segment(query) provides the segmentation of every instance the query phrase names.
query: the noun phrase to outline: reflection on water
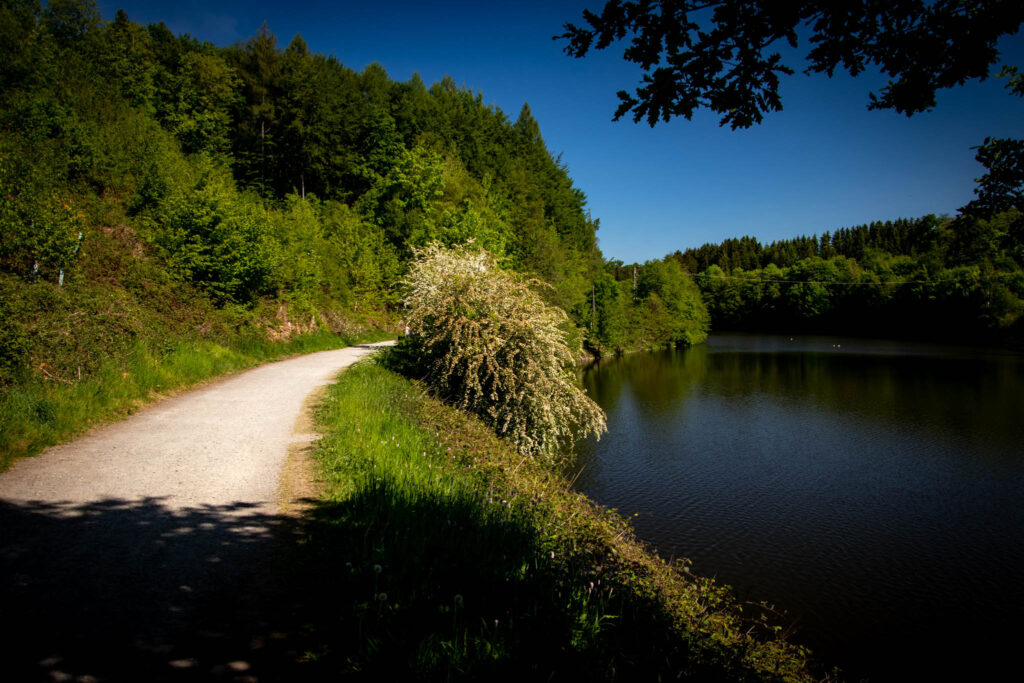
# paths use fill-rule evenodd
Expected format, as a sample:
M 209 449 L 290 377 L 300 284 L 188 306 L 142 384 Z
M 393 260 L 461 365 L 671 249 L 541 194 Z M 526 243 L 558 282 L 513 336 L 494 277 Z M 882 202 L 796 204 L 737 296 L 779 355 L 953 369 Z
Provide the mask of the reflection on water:
M 798 639 L 849 673 L 886 681 L 961 668 L 975 676 L 1011 659 L 1022 631 L 1024 546 L 1024 415 L 1021 405 L 1024 357 L 1009 353 L 968 351 L 894 342 L 743 335 L 713 335 L 706 345 L 691 350 L 630 355 L 589 369 L 582 378 L 589 393 L 608 413 L 609 434 L 580 448 L 578 489 L 633 519 L 636 530 L 665 556 L 690 557 L 698 571 L 732 585 L 742 598 L 771 601 L 797 620 Z

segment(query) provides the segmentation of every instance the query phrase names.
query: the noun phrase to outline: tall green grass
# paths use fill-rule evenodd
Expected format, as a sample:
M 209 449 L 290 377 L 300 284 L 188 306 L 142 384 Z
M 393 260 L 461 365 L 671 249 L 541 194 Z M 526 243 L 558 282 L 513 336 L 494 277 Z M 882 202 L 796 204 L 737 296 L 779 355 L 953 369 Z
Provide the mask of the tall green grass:
M 315 453 L 326 488 L 309 530 L 314 544 L 331 554 L 330 589 L 323 594 L 333 613 L 311 637 L 307 659 L 335 674 L 400 675 L 425 680 L 660 680 L 681 676 L 701 680 L 809 680 L 804 649 L 786 643 L 764 617 L 743 612 L 725 588 L 688 574 L 684 565 L 668 565 L 644 549 L 618 514 L 598 507 L 571 490 L 564 477 L 515 452 L 478 421 L 430 399 L 420 386 L 365 360 L 345 371 L 317 411 L 323 436 Z
M 276 343 L 257 335 L 240 336 L 225 345 L 203 340 L 160 342 L 157 350 L 139 340 L 124 353 L 108 359 L 83 378 L 52 378 L 29 376 L 0 390 L 0 472 L 16 459 L 36 453 L 79 433 L 93 425 L 106 422 L 132 412 L 163 394 L 192 386 L 202 381 L 290 355 L 343 347 L 355 342 L 380 340 L 391 336 L 379 330 L 368 331 L 358 336 L 348 337 L 320 330 L 298 336 L 285 343 Z

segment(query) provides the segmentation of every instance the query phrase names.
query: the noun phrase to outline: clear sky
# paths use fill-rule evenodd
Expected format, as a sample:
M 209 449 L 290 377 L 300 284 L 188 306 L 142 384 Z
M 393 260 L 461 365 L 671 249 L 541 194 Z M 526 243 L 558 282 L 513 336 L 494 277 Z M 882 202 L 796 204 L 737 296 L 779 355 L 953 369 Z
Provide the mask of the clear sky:
M 764 242 L 881 220 L 954 212 L 973 197 L 974 178 L 984 173 L 971 148 L 989 137 L 1024 137 L 1024 99 L 1008 95 L 1000 78 L 940 93 L 936 110 L 909 118 L 889 111 L 867 111 L 868 92 L 885 82 L 879 76 L 801 76 L 802 63 L 790 62 L 799 74 L 782 81 L 783 111 L 769 115 L 759 127 L 736 131 L 721 127 L 710 112 L 652 127 L 627 120 L 612 122 L 618 89 L 632 89 L 640 78 L 640 69 L 621 60 L 622 46 L 577 59 L 563 55 L 564 42 L 551 39 L 567 21 L 580 23 L 583 8 L 599 11 L 605 0 L 434 1 L 386 0 L 282 2 L 227 0 L 99 0 L 102 16 L 109 21 L 120 6 L 139 23 L 164 21 L 172 31 L 224 46 L 249 37 L 266 21 L 282 48 L 299 32 L 314 52 L 332 54 L 355 71 L 378 61 L 394 80 L 405 81 L 417 71 L 428 85 L 448 75 L 515 119 L 524 101 L 529 103 L 549 149 L 565 162 L 576 185 L 586 193 L 592 216 L 601 220 L 598 236 L 604 256 L 630 262 L 659 258 L 676 250 L 749 234 Z M 1002 52 L 1024 68 L 1024 35 L 1018 34 L 1001 42 Z

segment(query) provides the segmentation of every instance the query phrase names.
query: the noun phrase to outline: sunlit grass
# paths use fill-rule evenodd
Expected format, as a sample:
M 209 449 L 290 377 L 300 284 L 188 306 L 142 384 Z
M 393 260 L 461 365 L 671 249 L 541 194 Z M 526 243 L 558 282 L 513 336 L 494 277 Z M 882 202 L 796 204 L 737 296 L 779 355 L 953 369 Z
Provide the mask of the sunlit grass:
M 334 555 L 336 629 L 320 633 L 311 660 L 342 671 L 372 673 L 398 672 L 432 680 L 489 679 L 653 680 L 681 675 L 701 680 L 809 680 L 804 651 L 781 640 L 763 619 L 745 617 L 727 589 L 689 575 L 684 565 L 669 565 L 644 550 L 620 516 L 597 507 L 569 488 L 566 478 L 517 453 L 481 423 L 428 397 L 420 385 L 391 373 L 371 360 L 346 369 L 319 409 L 318 420 L 324 434 L 315 452 L 326 489 L 311 529 L 314 541 Z
M 206 341 L 184 341 L 162 344 L 159 352 L 153 352 L 145 343 L 136 343 L 125 356 L 105 361 L 96 371 L 80 379 L 52 379 L 31 377 L 0 390 L 0 471 L 8 466 L 17 458 L 36 453 L 48 446 L 61 442 L 93 425 L 106 422 L 133 411 L 164 394 L 177 391 L 218 376 L 291 355 L 343 347 L 353 343 L 387 338 L 388 334 L 373 330 L 358 338 L 350 338 L 322 331 L 298 336 L 286 343 L 275 343 L 263 338 L 250 337 L 228 346 Z

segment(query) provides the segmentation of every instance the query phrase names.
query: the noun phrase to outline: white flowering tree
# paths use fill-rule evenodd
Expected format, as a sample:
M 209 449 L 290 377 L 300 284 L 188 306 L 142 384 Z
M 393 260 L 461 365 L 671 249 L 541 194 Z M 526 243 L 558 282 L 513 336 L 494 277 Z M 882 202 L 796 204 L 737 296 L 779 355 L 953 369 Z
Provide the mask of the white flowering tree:
M 559 326 L 567 317 L 561 309 L 546 304 L 531 287 L 540 283 L 502 271 L 489 253 L 471 244 L 449 248 L 436 244 L 417 251 L 408 276 L 406 301 L 412 346 L 426 372 L 426 381 L 440 394 L 460 407 L 478 414 L 500 434 L 509 438 L 522 453 L 553 460 L 575 441 L 590 434 L 599 435 L 606 429 L 604 412 L 578 387 L 573 370 L 574 357 Z

